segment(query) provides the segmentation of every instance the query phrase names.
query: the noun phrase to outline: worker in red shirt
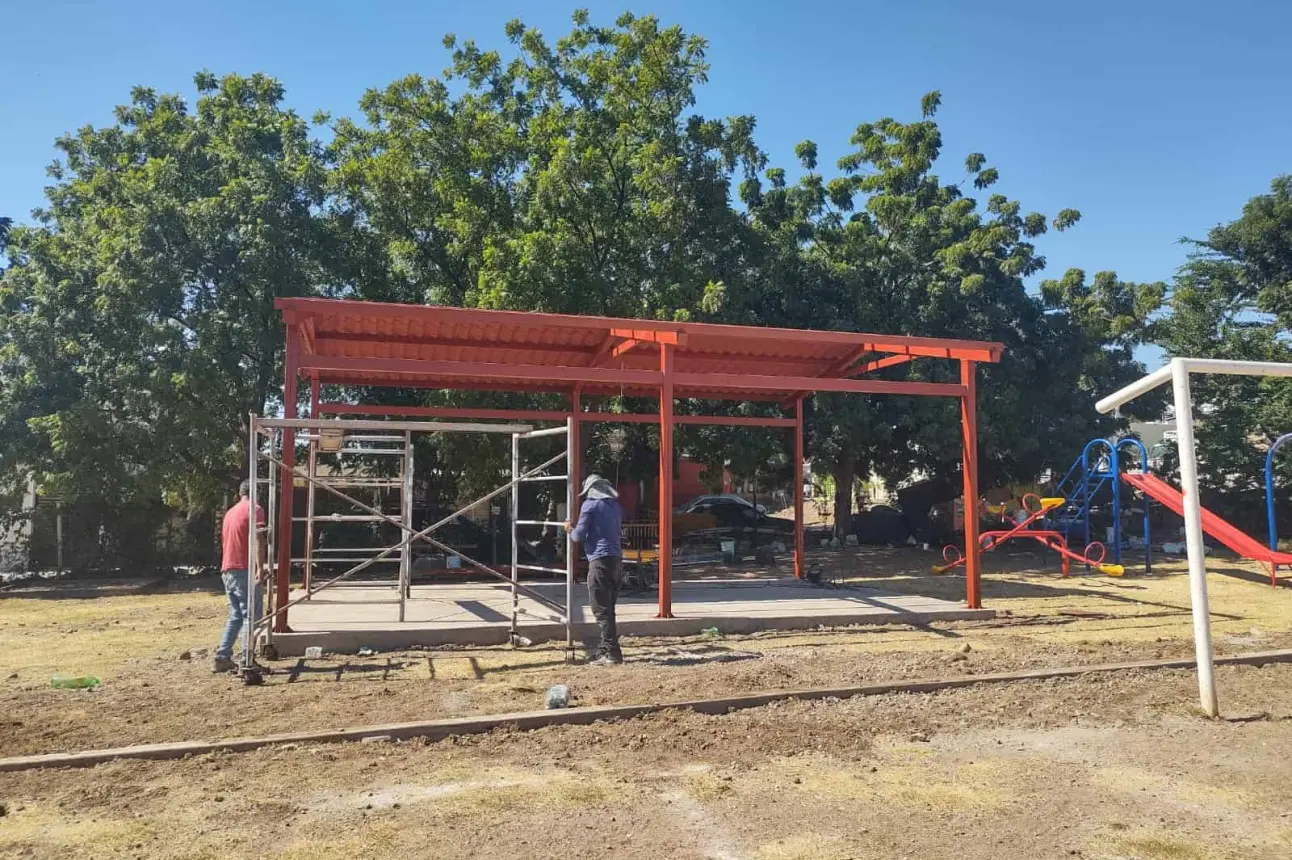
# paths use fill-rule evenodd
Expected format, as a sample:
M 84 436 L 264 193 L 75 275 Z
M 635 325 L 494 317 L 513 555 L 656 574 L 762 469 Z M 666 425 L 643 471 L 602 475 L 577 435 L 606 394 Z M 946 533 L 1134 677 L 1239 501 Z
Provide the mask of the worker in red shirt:
M 237 668 L 232 658 L 233 646 L 248 616 L 248 595 L 251 590 L 250 576 L 253 572 L 261 583 L 267 570 L 264 540 L 258 540 L 258 563 L 253 567 L 249 552 L 250 500 L 250 482 L 244 479 L 239 488 L 239 500 L 224 515 L 222 527 L 222 578 L 229 604 L 229 614 L 222 638 L 213 658 L 212 671 L 216 673 L 230 672 Z M 255 511 L 258 534 L 265 530 L 266 518 L 263 510 L 258 504 Z M 254 619 L 261 616 L 261 590 L 257 588 Z

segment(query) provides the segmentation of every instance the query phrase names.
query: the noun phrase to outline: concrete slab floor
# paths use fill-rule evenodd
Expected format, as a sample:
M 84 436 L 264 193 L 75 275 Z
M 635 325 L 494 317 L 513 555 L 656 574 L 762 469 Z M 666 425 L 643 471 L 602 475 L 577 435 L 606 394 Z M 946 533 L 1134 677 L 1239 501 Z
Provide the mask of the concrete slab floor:
M 891 594 L 875 589 L 851 587 L 817 587 L 790 579 L 763 579 L 746 581 L 677 581 L 673 587 L 673 619 L 657 619 L 657 592 L 621 593 L 617 615 L 620 634 L 630 636 L 693 635 L 711 627 L 725 633 L 845 626 L 854 624 L 911 623 L 992 618 L 993 610 L 971 610 L 956 602 L 931 597 Z M 394 648 L 415 645 L 488 645 L 508 642 L 512 596 L 506 584 L 460 583 L 414 586 L 405 607 L 405 622 L 399 622 L 398 589 L 381 585 L 347 586 L 328 589 L 289 610 L 291 633 L 275 635 L 275 645 L 283 656 L 297 655 L 313 644 L 338 653 L 365 647 Z M 565 639 L 565 625 L 554 617 L 560 614 L 523 593 L 520 598 L 520 633 L 534 642 Z M 595 630 L 583 583 L 575 585 L 573 614 L 577 640 Z M 565 606 L 565 583 L 532 582 L 524 584 L 558 606 Z

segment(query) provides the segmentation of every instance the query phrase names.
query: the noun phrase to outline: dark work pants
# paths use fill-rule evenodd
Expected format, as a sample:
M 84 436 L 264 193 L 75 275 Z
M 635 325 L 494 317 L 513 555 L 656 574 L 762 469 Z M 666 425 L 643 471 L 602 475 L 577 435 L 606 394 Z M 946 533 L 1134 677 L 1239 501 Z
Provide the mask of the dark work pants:
M 591 610 L 600 630 L 600 642 L 594 657 L 609 656 L 615 659 L 622 659 L 616 626 L 615 606 L 622 582 L 622 558 L 618 556 L 607 556 L 590 560 L 587 584 Z

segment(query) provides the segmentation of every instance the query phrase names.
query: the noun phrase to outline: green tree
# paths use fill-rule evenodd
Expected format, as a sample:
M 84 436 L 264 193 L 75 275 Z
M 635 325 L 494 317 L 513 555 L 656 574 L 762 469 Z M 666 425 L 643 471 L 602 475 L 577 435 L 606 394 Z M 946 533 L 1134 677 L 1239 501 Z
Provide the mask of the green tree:
M 1211 230 L 1205 240 L 1191 241 L 1195 252 L 1175 276 L 1164 317 L 1153 325 L 1153 339 L 1171 356 L 1203 357 L 1292 362 L 1292 346 L 1288 338 L 1292 317 L 1292 175 L 1275 178 L 1269 193 L 1251 198 L 1238 218 Z M 1227 514 L 1255 525 L 1261 521 L 1264 458 L 1268 443 L 1292 428 L 1292 387 L 1288 380 L 1203 375 L 1193 377 L 1192 390 L 1198 422 L 1196 431 L 1200 476 L 1212 502 Z M 1280 457 L 1278 476 L 1280 502 L 1285 504 L 1286 488 L 1292 481 L 1292 467 Z
M 716 281 L 741 277 L 740 259 L 730 250 L 743 222 L 730 206 L 732 173 L 756 171 L 763 158 L 752 142 L 752 117 L 712 120 L 692 113 L 695 87 L 707 77 L 704 40 L 646 16 L 622 15 L 612 27 L 596 25 L 580 10 L 570 33 L 551 45 L 539 31 L 514 20 L 505 27 L 515 58 L 448 36 L 453 61 L 440 80 L 412 75 L 362 97 L 363 125 L 343 118 L 334 125 L 335 186 L 342 201 L 336 216 L 355 228 L 362 292 L 402 300 L 472 306 L 662 318 L 689 317 L 717 288 Z
M 804 175 L 792 186 L 780 168 L 742 184 L 741 195 L 770 250 L 773 282 L 728 300 L 741 302 L 750 321 L 782 320 L 803 327 L 996 340 L 1006 344 L 1003 363 L 981 368 L 979 409 L 982 485 L 1018 478 L 1031 479 L 1045 467 L 1064 465 L 1085 439 L 1112 426 L 1093 411 L 1094 398 L 1112 381 L 1130 378 L 1140 370 L 1130 355 L 1158 286 L 1125 284 L 1102 274 L 1091 291 L 1080 272 L 1072 272 L 1040 298 L 1026 292 L 1024 280 L 1045 266 L 1032 241 L 1052 227 L 1065 230 L 1081 217 L 1075 210 L 1062 210 L 1052 222 L 1000 194 L 989 194 L 983 206 L 966 189 L 985 192 L 998 180 L 998 172 L 977 152 L 966 157 L 964 181 L 946 184 L 933 172 L 943 144 L 934 116 L 941 97 L 932 92 L 924 97 L 920 121 L 906 124 L 890 118 L 860 125 L 850 141 L 856 149 L 839 160 L 840 175 L 827 180 L 818 169 L 816 144 L 806 141 L 795 150 Z M 852 481 L 875 471 L 893 485 L 915 474 L 954 475 L 959 469 L 958 409 L 952 401 L 927 398 L 827 396 L 815 398 L 812 456 L 814 464 L 835 478 L 837 525 L 850 522 Z M 958 370 L 929 360 L 879 372 L 886 378 L 958 381 Z M 1083 334 L 1083 324 L 1110 314 L 1116 323 Z
M 695 90 L 708 76 L 705 40 L 647 16 L 621 15 L 612 27 L 593 24 L 585 11 L 575 13 L 572 31 L 554 42 L 516 20 L 505 26 L 511 60 L 470 40 L 445 37 L 452 63 L 439 79 L 410 75 L 361 98 L 362 121 L 335 121 L 332 223 L 345 246 L 341 274 L 366 299 L 668 319 L 702 318 L 720 312 L 725 288 L 753 276 L 743 250 L 751 230 L 732 204 L 733 182 L 760 169 L 764 159 L 752 141 L 753 118 L 710 119 L 694 113 Z M 408 402 L 544 406 L 546 401 L 494 395 L 386 392 L 380 396 Z M 629 427 L 623 451 L 600 465 L 622 467 L 625 478 L 638 478 L 656 434 L 647 428 Z M 485 459 L 472 449 L 474 467 L 491 476 L 501 468 L 502 450 Z M 588 448 L 599 458 L 607 428 L 592 428 Z M 467 462 L 448 453 L 466 440 L 444 438 L 445 461 Z M 624 398 L 613 398 L 596 408 L 634 409 Z
M 36 470 L 48 488 L 111 499 L 157 498 L 162 492 L 193 507 L 211 503 L 244 468 L 246 414 L 275 410 L 281 389 L 282 324 L 272 302 L 277 296 L 319 293 L 317 208 L 323 203 L 325 172 L 307 123 L 282 106 L 283 86 L 264 75 L 216 77 L 204 72 L 195 77 L 199 97 L 192 111 L 181 96 L 138 87 L 108 128 L 87 127 L 56 142 L 62 157 L 49 168 L 53 182 L 37 225 L 13 230 L 14 263 L 0 282 L 0 474 L 12 475 L 19 464 Z

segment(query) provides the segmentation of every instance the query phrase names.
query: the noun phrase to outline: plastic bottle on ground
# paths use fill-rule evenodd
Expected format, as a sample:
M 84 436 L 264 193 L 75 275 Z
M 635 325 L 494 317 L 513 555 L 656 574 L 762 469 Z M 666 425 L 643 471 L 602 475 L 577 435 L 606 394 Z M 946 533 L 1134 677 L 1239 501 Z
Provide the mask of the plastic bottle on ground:
M 546 695 L 546 709 L 562 709 L 567 707 L 569 702 L 569 690 L 567 686 L 562 684 L 558 684 L 549 688 Z

